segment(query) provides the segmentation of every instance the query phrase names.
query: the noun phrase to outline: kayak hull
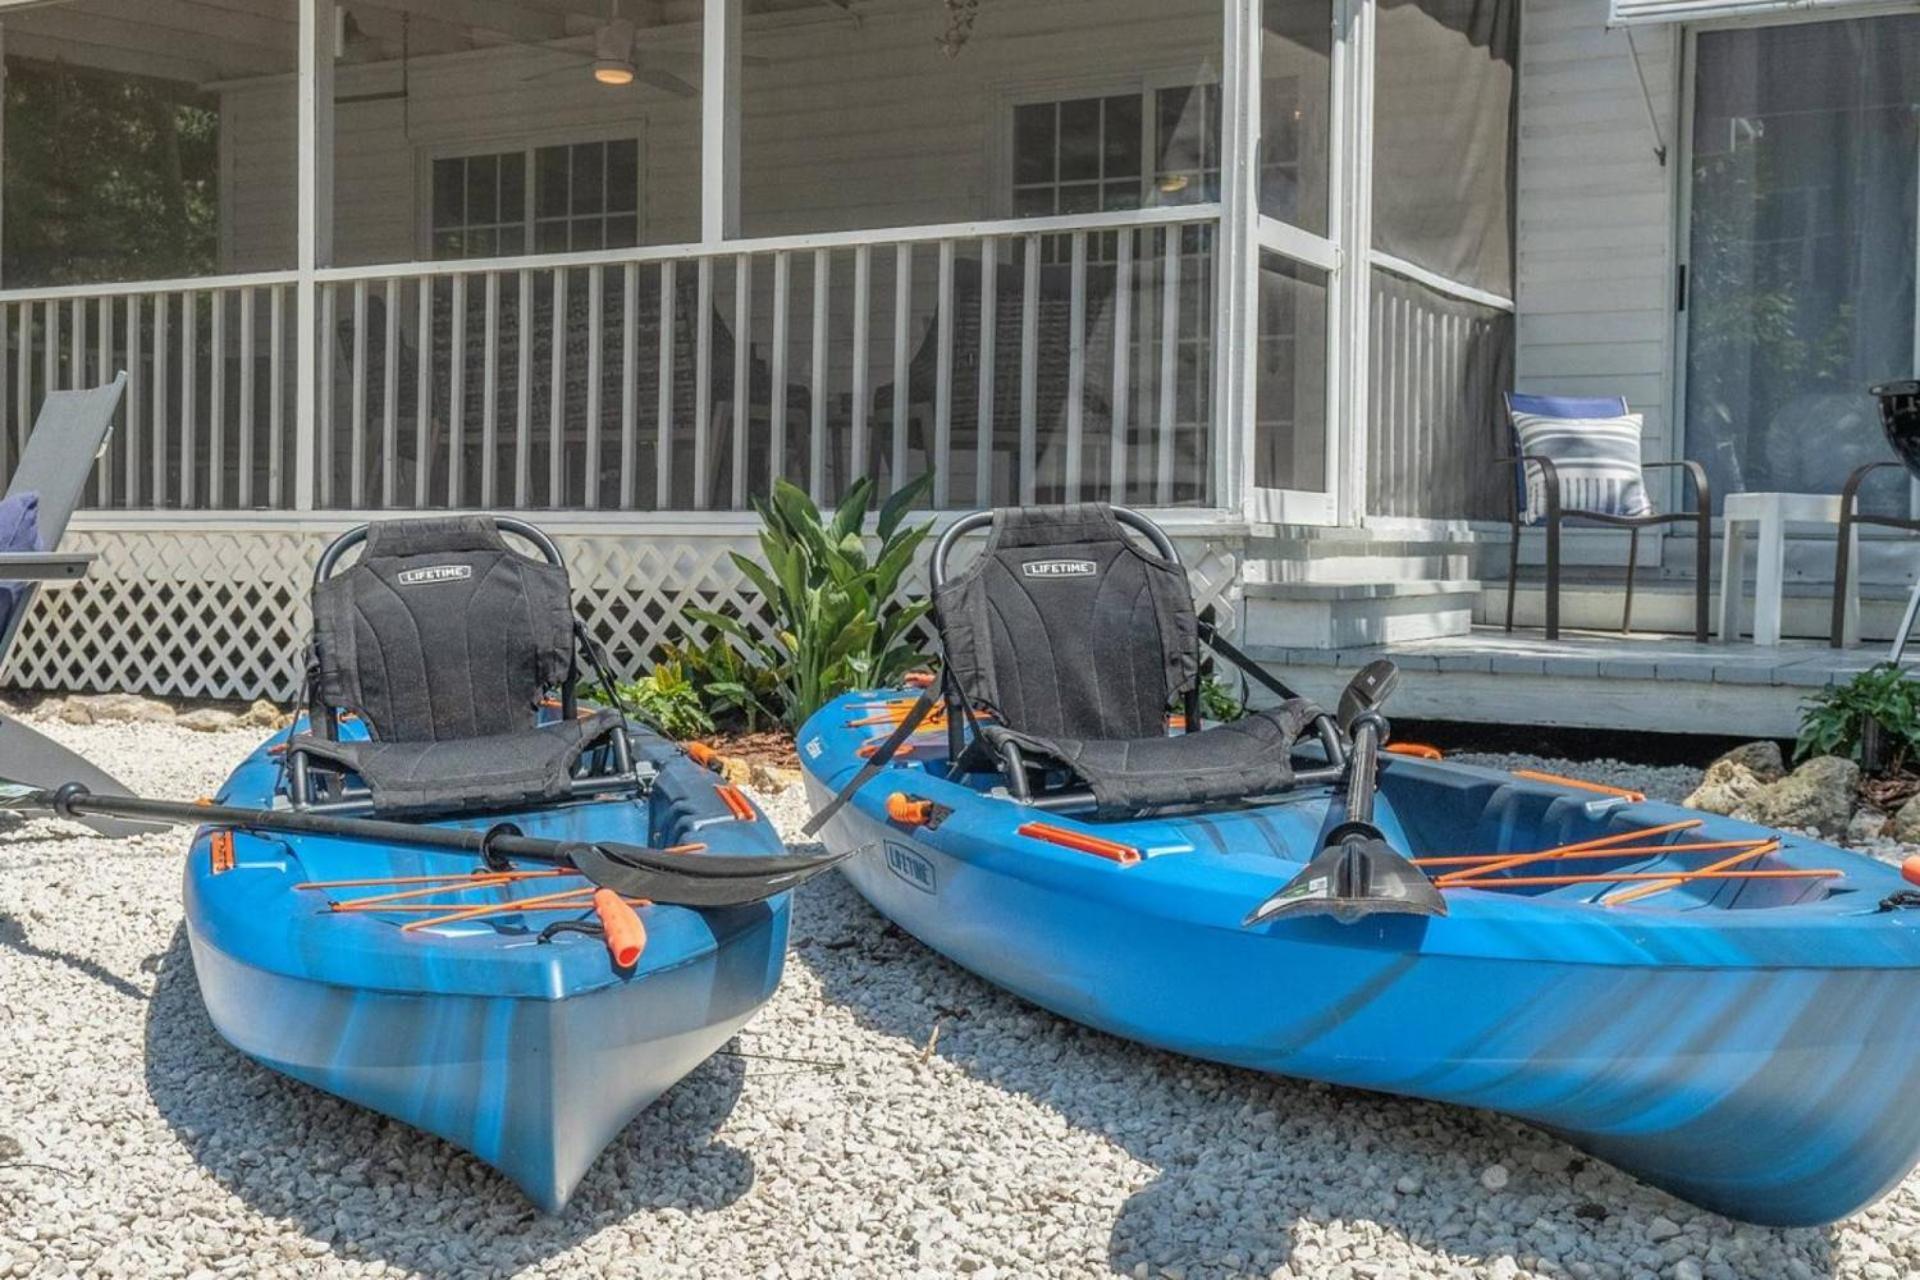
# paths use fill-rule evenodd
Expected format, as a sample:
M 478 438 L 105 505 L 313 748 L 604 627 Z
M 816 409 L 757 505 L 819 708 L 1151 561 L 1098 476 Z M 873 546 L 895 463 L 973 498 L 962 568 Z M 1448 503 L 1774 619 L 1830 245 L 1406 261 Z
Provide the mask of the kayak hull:
M 632 971 L 616 971 L 599 939 L 572 932 L 539 941 L 546 924 L 592 916 L 581 908 L 524 911 L 410 932 L 400 927 L 418 915 L 332 912 L 327 901 L 392 891 L 379 887 L 318 891 L 295 887 L 305 882 L 360 877 L 464 875 L 475 869 L 472 856 L 370 845 L 330 838 L 233 834 L 233 865 L 218 871 L 204 830 L 190 852 L 185 889 L 187 930 L 202 999 L 216 1029 L 236 1048 L 278 1072 L 447 1140 L 500 1171 L 546 1212 L 560 1212 L 601 1151 L 636 1115 L 726 1043 L 771 996 L 781 979 L 790 919 L 788 894 L 751 906 L 699 911 L 657 904 L 638 908 L 649 939 Z M 510 816 L 528 835 L 651 842 L 692 836 L 709 847 L 703 856 L 778 852 L 782 843 L 762 816 L 740 821 L 713 790 L 714 777 L 657 743 L 663 768 L 650 800 L 606 799 Z M 263 751 L 242 765 L 219 798 L 225 804 L 265 803 L 272 786 Z
M 1920 913 L 1872 911 L 1880 889 L 1900 883 L 1890 867 L 1812 846 L 1844 861 L 1858 901 L 1787 928 L 1794 907 L 1716 912 L 1677 892 L 1674 909 L 1555 907 L 1517 894 L 1449 893 L 1450 917 L 1372 916 L 1348 926 L 1321 916 L 1243 928 L 1244 913 L 1298 869 L 1335 797 L 1325 793 L 1223 813 L 1086 825 L 1147 855 L 1131 867 L 1020 838 L 1021 820 L 1077 825 L 943 779 L 940 761 L 925 758 L 870 782 L 824 833 L 830 847 L 856 850 L 841 870 L 876 910 L 945 956 L 1022 997 L 1070 1019 L 1161 1048 L 1245 1068 L 1501 1111 L 1540 1125 L 1652 1184 L 1731 1217 L 1789 1227 L 1834 1221 L 1872 1202 L 1902 1179 L 1920 1155 L 1920 1113 L 1903 1094 L 1906 1071 L 1920 1040 Z M 1505 850 L 1553 841 L 1557 812 L 1590 808 L 1593 795 L 1545 797 L 1543 787 L 1463 766 L 1393 759 L 1384 772 L 1429 780 L 1424 792 L 1384 783 L 1377 819 L 1399 849 L 1435 840 L 1436 814 L 1492 811 L 1460 829 L 1456 850 L 1506 831 Z M 801 733 L 815 805 L 851 774 L 858 743 L 840 742 L 849 713 L 831 708 Z M 931 798 L 954 810 L 935 830 L 888 821 L 883 802 L 893 789 Z M 1653 825 L 1682 811 L 1613 800 L 1610 821 Z

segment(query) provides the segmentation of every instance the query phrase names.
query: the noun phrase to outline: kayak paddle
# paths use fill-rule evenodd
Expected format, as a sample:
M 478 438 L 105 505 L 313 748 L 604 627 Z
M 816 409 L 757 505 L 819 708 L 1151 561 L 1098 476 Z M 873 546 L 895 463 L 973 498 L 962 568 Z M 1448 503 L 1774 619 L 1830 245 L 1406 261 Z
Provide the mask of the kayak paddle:
M 1446 901 L 1428 876 L 1392 847 L 1373 821 L 1378 752 L 1390 728 L 1378 709 L 1398 684 L 1397 667 L 1381 658 L 1359 672 L 1340 695 L 1339 718 L 1351 742 L 1344 818 L 1331 812 L 1320 852 L 1289 882 L 1248 914 L 1242 924 L 1248 927 L 1286 916 L 1330 914 L 1344 924 L 1375 913 L 1447 915 Z

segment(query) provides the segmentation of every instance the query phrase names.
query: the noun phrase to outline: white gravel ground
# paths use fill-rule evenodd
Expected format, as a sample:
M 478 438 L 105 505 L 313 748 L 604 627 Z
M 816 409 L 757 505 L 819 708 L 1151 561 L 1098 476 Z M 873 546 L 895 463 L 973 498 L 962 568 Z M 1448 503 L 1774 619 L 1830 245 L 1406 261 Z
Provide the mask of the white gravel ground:
M 785 986 L 729 1052 L 707 1063 L 628 1129 L 596 1166 L 565 1216 L 541 1217 L 500 1178 L 454 1148 L 251 1065 L 217 1038 L 200 1006 L 180 924 L 178 835 L 111 844 L 51 820 L 0 831 L 0 1276 L 507 1274 L 753 1277 L 1308 1276 L 1768 1277 L 1920 1275 L 1920 1177 L 1862 1215 L 1831 1229 L 1784 1232 L 1737 1226 L 1643 1187 L 1536 1131 L 1493 1115 L 1253 1075 L 1146 1050 L 1038 1012 L 939 959 L 880 920 L 835 876 L 801 894 Z M 197 734 L 160 724 L 47 728 L 142 789 L 186 798 L 209 790 L 252 742 L 251 734 Z M 1551 763 L 1671 798 L 1691 786 L 1687 771 Z M 790 830 L 802 816 L 799 794 L 769 802 Z

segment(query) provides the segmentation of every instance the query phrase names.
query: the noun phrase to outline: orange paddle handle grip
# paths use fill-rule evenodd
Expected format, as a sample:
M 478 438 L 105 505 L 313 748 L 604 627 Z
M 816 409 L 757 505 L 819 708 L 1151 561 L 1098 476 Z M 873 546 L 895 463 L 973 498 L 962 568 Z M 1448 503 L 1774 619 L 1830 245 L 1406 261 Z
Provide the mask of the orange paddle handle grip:
M 632 907 L 610 888 L 599 888 L 593 894 L 594 910 L 605 932 L 605 944 L 616 966 L 625 969 L 633 967 L 641 957 L 646 943 L 645 927 Z
M 1901 873 L 1903 878 L 1913 885 L 1920 886 L 1920 855 L 1913 855 L 1906 858 L 1901 865 Z

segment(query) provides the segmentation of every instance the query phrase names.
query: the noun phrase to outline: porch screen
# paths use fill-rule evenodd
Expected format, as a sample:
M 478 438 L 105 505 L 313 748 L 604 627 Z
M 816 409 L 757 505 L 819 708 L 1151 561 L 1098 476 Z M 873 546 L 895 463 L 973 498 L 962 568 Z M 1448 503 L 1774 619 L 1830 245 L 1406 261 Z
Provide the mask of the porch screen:
M 1452 280 L 1506 297 L 1513 295 L 1514 100 L 1519 12 L 1518 0 L 1389 0 L 1378 8 L 1374 135 L 1373 240 L 1375 248 Z
M 1920 17 L 1902 16 L 1700 33 L 1689 180 L 1691 185 L 1684 406 L 1686 454 L 1707 467 L 1716 496 L 1745 489 L 1835 493 L 1860 462 L 1889 457 L 1867 387 L 1876 381 L 1911 376 L 1915 369 L 1916 160 L 1920 147 Z M 1904 506 L 1905 479 L 1891 472 L 1870 500 Z
M 1514 327 L 1510 303 L 1514 286 L 1514 111 L 1519 12 L 1518 0 L 1386 0 L 1378 10 L 1373 198 L 1375 263 L 1371 300 L 1368 510 L 1374 514 L 1426 518 L 1495 518 L 1506 512 L 1493 460 L 1505 450 L 1500 392 L 1512 385 Z

